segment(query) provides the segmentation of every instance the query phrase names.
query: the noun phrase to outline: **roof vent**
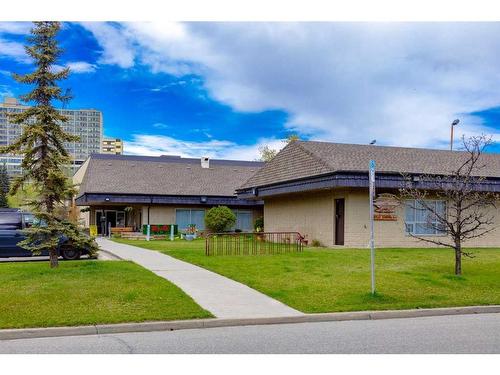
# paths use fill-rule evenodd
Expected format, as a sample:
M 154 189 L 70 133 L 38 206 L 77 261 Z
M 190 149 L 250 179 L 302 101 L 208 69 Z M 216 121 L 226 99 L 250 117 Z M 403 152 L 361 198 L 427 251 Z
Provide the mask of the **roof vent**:
M 209 168 L 209 161 L 210 161 L 209 157 L 202 157 L 201 160 L 201 167 L 204 168 Z

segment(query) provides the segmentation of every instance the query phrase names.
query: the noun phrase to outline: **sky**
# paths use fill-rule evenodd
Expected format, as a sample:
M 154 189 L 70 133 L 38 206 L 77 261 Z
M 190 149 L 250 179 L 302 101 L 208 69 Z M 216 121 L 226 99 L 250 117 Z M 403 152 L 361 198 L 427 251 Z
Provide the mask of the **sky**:
M 65 88 L 70 88 L 74 97 L 68 108 L 93 108 L 102 110 L 105 136 L 125 139 L 125 153 L 145 155 L 179 155 L 187 157 L 207 156 L 221 158 L 255 160 L 263 144 L 279 149 L 288 135 L 297 134 L 301 139 L 348 143 L 367 144 L 375 138 L 378 145 L 436 148 L 449 148 L 450 124 L 456 117 L 461 120 L 455 131 L 456 149 L 460 144 L 460 137 L 483 134 L 491 136 L 495 142 L 488 150 L 500 153 L 500 23 L 295 23 L 203 22 L 183 23 L 155 22 L 147 23 L 88 22 L 84 23 L 63 23 L 58 39 L 64 52 L 58 65 L 71 67 L 70 79 L 60 83 Z M 28 91 L 28 87 L 15 83 L 10 74 L 29 72 L 33 67 L 23 48 L 31 23 L 0 22 L 0 97 L 17 96 Z

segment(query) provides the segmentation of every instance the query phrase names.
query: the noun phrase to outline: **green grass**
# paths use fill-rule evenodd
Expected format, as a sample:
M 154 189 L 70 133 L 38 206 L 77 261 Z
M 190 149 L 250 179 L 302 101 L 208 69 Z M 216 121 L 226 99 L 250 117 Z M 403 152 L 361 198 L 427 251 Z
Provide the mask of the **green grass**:
M 204 256 L 204 240 L 189 241 L 129 241 L 117 239 L 117 241 L 155 250 L 203 267 L 248 285 L 301 311 L 310 313 L 321 312 L 419 308 L 496 304 L 500 304 L 500 249 L 474 249 L 475 259 L 463 259 L 463 277 L 454 276 L 454 256 L 451 249 L 378 249 L 376 257 L 376 275 L 377 293 L 374 297 L 370 293 L 370 255 L 368 249 L 340 249 L 308 248 L 302 253 L 266 256 Z
M 50 269 L 46 262 L 0 263 L 0 328 L 12 328 L 85 325 L 91 324 L 203 318 L 212 316 L 182 291 L 170 282 L 131 262 L 119 261 L 83 261 L 61 262 L 58 269 Z

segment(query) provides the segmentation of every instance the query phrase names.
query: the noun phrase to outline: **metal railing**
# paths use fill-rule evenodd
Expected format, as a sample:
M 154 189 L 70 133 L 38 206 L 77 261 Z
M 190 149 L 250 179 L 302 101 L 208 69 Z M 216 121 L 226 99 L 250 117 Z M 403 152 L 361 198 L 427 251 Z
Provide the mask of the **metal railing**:
M 206 235 L 206 239 L 205 248 L 207 256 L 220 255 L 268 255 L 281 254 L 295 252 L 302 252 L 304 244 L 304 237 L 297 232 L 268 232 L 242 233 L 213 233 Z

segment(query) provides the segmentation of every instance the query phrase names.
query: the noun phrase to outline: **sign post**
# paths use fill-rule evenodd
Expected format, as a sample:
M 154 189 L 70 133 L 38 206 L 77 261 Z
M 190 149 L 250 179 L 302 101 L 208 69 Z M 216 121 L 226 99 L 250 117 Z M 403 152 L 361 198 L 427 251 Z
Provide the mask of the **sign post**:
M 369 206 L 370 218 L 370 243 L 371 265 L 371 293 L 375 295 L 375 259 L 374 236 L 374 207 L 375 185 L 375 172 L 376 164 L 374 160 L 370 160 L 369 167 L 369 200 L 370 208 Z

